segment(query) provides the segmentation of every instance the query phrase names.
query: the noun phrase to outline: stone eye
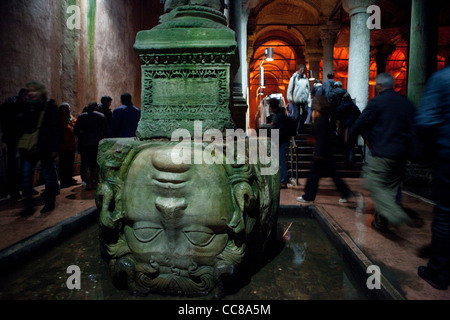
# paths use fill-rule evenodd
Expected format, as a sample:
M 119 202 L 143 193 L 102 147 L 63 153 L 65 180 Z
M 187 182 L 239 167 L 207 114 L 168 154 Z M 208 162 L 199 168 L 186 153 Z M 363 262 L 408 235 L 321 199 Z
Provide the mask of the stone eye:
M 189 242 L 196 246 L 200 247 L 204 247 L 210 244 L 214 238 L 215 234 L 211 232 L 212 233 L 200 231 L 184 231 L 184 233 Z
M 141 224 L 137 223 L 134 226 L 134 233 L 137 239 L 142 242 L 149 242 L 155 239 L 158 235 L 162 233 L 163 229 L 160 227 L 156 227 L 144 225 L 139 225 Z

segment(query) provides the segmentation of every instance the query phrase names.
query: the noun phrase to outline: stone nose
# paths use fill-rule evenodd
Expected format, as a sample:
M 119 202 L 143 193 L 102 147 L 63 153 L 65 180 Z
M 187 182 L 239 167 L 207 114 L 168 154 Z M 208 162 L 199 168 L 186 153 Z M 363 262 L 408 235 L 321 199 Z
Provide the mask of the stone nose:
M 174 147 L 167 147 L 155 151 L 155 152 L 152 158 L 152 163 L 155 168 L 159 171 L 163 172 L 176 173 L 184 173 L 190 170 L 192 164 L 180 164 L 173 162 L 173 158 L 175 150 Z
M 187 201 L 183 198 L 170 198 L 158 197 L 155 202 L 155 207 L 161 214 L 163 221 L 168 222 L 174 222 L 180 219 L 184 213 L 184 211 L 187 207 Z

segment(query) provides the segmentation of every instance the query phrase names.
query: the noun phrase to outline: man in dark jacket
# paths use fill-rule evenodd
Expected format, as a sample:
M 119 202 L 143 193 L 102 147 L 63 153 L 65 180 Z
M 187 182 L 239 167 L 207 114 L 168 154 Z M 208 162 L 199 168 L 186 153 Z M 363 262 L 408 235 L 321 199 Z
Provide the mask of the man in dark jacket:
M 352 192 L 336 170 L 332 157 L 332 136 L 330 128 L 330 119 L 331 105 L 325 96 L 321 95 L 315 97 L 312 103 L 313 107 L 314 137 L 314 150 L 312 167 L 305 186 L 303 195 L 296 200 L 305 203 L 309 203 L 315 200 L 318 190 L 320 179 L 324 177 L 331 177 L 337 189 L 341 195 L 339 203 L 346 203 L 349 198 L 355 198 L 356 195 Z
M 435 73 L 430 79 L 424 91 L 422 99 L 416 118 L 416 123 L 418 130 L 418 135 L 423 142 L 427 147 L 430 154 L 426 155 L 429 159 L 433 160 L 433 180 L 432 187 L 433 199 L 435 203 L 434 212 L 434 219 L 432 225 L 431 257 L 426 267 L 424 266 L 419 267 L 418 274 L 431 285 L 435 288 L 440 289 L 447 289 L 450 282 L 450 199 L 449 195 L 450 185 L 450 97 L 448 93 L 450 85 L 450 66 Z
M 329 73 L 327 76 L 327 78 L 323 83 L 323 93 L 327 98 L 328 100 L 329 96 L 329 95 L 335 84 L 334 75 L 333 73 Z
M 99 142 L 103 139 L 107 137 L 108 127 L 106 117 L 98 111 L 98 104 L 94 102 L 88 105 L 85 109 L 85 112 L 79 116 L 75 124 L 74 131 L 78 139 L 78 151 L 81 157 L 81 166 L 84 171 L 83 177 L 86 179 L 86 190 L 90 190 L 95 189 L 98 181 L 99 167 L 97 161 L 98 150 Z
M 349 141 L 354 141 L 360 133 L 364 136 L 370 150 L 371 155 L 363 169 L 363 175 L 365 186 L 370 192 L 376 211 L 372 226 L 379 231 L 389 233 L 388 224 L 396 226 L 404 223 L 411 224 L 411 219 L 396 201 L 396 195 L 404 179 L 407 161 L 410 155 L 414 137 L 414 121 L 415 107 L 409 100 L 394 91 L 394 78 L 388 73 L 383 73 L 377 76 L 375 88 L 378 95 L 370 101 L 365 109 L 350 130 Z
M 126 93 L 121 96 L 121 100 L 122 106 L 116 108 L 113 112 L 111 123 L 110 132 L 110 137 L 115 138 L 127 138 L 136 137 L 136 133 L 139 122 L 141 116 L 141 112 L 138 108 L 134 106 L 132 100 L 132 96 L 128 93 Z
M 109 96 L 104 96 L 101 98 L 101 102 L 98 107 L 98 111 L 105 115 L 108 125 L 109 127 L 111 120 L 112 116 L 112 112 L 110 108 L 112 103 L 112 98 Z
M 361 114 L 360 110 L 353 101 L 349 93 L 347 91 L 342 98 L 342 100 L 337 109 L 336 115 L 337 123 L 337 128 L 338 132 L 339 142 L 344 144 L 345 161 L 348 165 L 353 166 L 354 164 L 354 148 L 357 141 L 349 141 L 348 138 L 349 129 L 351 128 Z
M 280 176 L 280 186 L 282 190 L 287 188 L 288 175 L 287 171 L 286 156 L 287 148 L 289 147 L 289 143 L 291 136 L 295 133 L 296 123 L 287 116 L 286 108 L 280 106 L 280 100 L 276 98 L 271 98 L 269 104 L 269 108 L 270 114 L 268 118 L 267 124 L 260 127 L 263 129 L 272 129 L 279 130 L 279 154 Z
M 337 129 L 337 112 L 338 106 L 341 104 L 343 96 L 348 92 L 343 88 L 342 87 L 342 82 L 338 81 L 336 81 L 333 86 L 327 97 L 329 101 L 331 104 L 332 108 L 330 116 L 330 121 L 332 132 L 333 133 L 335 133 Z

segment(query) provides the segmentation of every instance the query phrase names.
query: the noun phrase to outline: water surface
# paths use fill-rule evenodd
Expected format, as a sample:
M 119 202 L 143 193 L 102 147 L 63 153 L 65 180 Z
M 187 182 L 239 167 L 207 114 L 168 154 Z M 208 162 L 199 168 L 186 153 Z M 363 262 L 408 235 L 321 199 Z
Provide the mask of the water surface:
M 366 298 L 341 255 L 330 241 L 315 219 L 303 213 L 295 217 L 281 216 L 278 225 L 279 249 L 271 260 L 264 265 L 246 281 L 239 285 L 237 289 L 225 296 L 222 300 L 361 300 Z M 163 300 L 180 299 L 180 297 L 161 296 L 152 294 L 146 297 L 133 297 L 126 291 L 116 289 L 112 284 L 106 262 L 100 258 L 97 224 L 93 224 L 81 232 L 57 245 L 35 259 L 22 265 L 11 272 L 0 277 L 0 300 Z M 71 274 L 67 274 L 67 268 L 73 265 L 79 266 L 81 273 L 81 290 L 68 290 L 66 283 Z

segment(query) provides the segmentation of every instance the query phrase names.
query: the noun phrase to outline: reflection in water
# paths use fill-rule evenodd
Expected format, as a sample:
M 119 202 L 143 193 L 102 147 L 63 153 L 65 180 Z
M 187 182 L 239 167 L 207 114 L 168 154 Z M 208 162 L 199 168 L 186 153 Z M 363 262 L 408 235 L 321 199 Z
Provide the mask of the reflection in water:
M 341 255 L 331 243 L 317 221 L 310 217 L 300 215 L 294 219 L 281 216 L 278 225 L 278 232 L 280 247 L 276 255 L 246 281 L 237 290 L 224 297 L 223 300 L 355 300 L 366 299 Z M 178 300 L 184 298 L 156 295 L 150 295 L 146 297 L 133 297 L 125 290 L 119 290 L 112 285 L 107 264 L 100 258 L 98 236 L 98 226 L 94 224 L 72 238 L 67 240 L 45 253 L 13 270 L 10 274 L 0 275 L 0 300 L 22 299 L 37 300 Z M 69 290 L 66 285 L 68 277 L 67 268 L 72 265 L 78 265 L 81 270 L 81 290 Z
M 306 256 L 307 244 L 306 242 L 302 244 L 298 244 L 294 243 L 292 246 L 292 250 L 294 251 L 294 257 L 293 261 L 295 265 L 301 266 L 305 260 Z
M 306 242 L 302 243 L 302 244 L 291 241 L 292 237 L 291 230 L 293 223 L 292 221 L 284 232 L 282 238 L 284 240 L 286 247 L 291 248 L 294 254 L 293 263 L 299 266 L 301 266 L 305 260 L 306 256 L 307 244 Z
M 364 196 L 362 193 L 358 193 L 356 196 L 356 210 L 355 208 L 356 213 L 361 214 L 362 214 L 367 206 L 365 197 Z

